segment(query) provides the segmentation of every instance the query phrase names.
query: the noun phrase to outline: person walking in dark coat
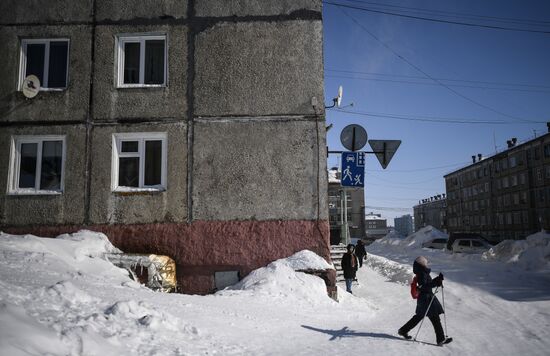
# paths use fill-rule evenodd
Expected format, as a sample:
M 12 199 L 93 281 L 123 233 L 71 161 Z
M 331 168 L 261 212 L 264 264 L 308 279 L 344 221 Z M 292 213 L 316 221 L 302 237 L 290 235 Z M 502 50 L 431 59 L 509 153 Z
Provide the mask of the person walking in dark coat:
M 362 240 L 358 240 L 357 244 L 355 248 L 355 254 L 357 257 L 359 265 L 359 268 L 361 268 L 363 263 L 364 258 L 366 257 L 367 253 L 365 249 L 365 245 L 364 245 Z
M 446 339 L 441 323 L 439 315 L 445 312 L 432 291 L 433 287 L 441 286 L 444 278 L 442 274 L 433 279 L 430 276 L 431 269 L 427 267 L 429 263 L 424 256 L 417 257 L 413 265 L 413 271 L 417 278 L 419 293 L 415 315 L 404 325 L 398 330 L 398 334 L 407 339 L 412 339 L 408 332 L 413 328 L 427 315 L 433 326 L 436 336 L 436 341 L 438 345 L 442 345 L 453 339 Z
M 352 293 L 352 288 L 351 290 L 353 280 L 356 278 L 356 272 L 358 268 L 357 259 L 353 252 L 354 250 L 354 244 L 347 244 L 347 252 L 343 256 L 341 262 L 341 267 L 342 267 L 346 284 L 346 288 L 347 292 Z

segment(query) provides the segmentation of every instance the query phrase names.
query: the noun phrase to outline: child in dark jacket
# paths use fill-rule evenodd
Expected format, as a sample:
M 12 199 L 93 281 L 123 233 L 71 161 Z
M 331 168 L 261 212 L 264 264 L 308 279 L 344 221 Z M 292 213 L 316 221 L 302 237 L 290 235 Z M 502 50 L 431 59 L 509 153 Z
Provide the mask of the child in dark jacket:
M 413 265 L 413 271 L 417 278 L 417 282 L 419 286 L 419 293 L 415 315 L 404 325 L 398 330 L 398 334 L 407 339 L 412 339 L 408 332 L 416 326 L 423 319 L 426 314 L 432 324 L 436 334 L 436 341 L 438 345 L 442 345 L 453 340 L 446 338 L 442 327 L 439 315 L 444 313 L 442 306 L 432 291 L 432 288 L 442 286 L 443 279 L 443 274 L 440 273 L 439 276 L 433 279 L 430 276 L 431 269 L 427 267 L 428 261 L 424 256 L 417 257 Z

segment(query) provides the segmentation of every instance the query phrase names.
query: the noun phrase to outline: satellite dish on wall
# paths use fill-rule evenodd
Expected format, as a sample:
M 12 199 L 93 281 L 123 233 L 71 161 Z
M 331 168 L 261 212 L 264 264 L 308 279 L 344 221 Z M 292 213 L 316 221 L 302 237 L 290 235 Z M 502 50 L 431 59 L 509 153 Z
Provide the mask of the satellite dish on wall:
M 24 80 L 22 84 L 22 91 L 24 96 L 28 98 L 34 98 L 38 93 L 40 89 L 40 81 L 38 77 L 34 75 L 28 75 Z
M 343 87 L 341 86 L 339 86 L 338 93 L 336 100 L 336 106 L 339 107 L 341 106 L 341 104 L 343 93 Z

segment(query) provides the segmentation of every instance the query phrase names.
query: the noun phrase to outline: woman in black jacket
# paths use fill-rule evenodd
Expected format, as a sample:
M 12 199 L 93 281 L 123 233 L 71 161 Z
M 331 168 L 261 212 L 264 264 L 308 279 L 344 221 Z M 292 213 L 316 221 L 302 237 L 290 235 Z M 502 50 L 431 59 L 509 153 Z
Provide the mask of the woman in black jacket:
M 353 280 L 356 278 L 356 272 L 358 268 L 358 264 L 357 259 L 353 252 L 354 252 L 354 244 L 347 244 L 347 252 L 343 256 L 341 262 L 341 266 L 343 271 L 344 277 L 346 284 L 346 288 L 347 292 L 352 293 L 351 289 Z
M 398 334 L 407 339 L 412 339 L 408 332 L 413 328 L 427 315 L 433 325 L 436 335 L 436 340 L 438 345 L 443 345 L 453 339 L 446 339 L 441 323 L 439 315 L 445 313 L 440 303 L 433 293 L 432 288 L 442 286 L 443 276 L 440 272 L 439 276 L 433 279 L 430 276 L 431 269 L 427 267 L 428 261 L 424 256 L 417 257 L 413 265 L 413 272 L 417 277 L 417 281 L 419 288 L 419 293 L 415 315 L 404 325 L 398 330 Z
M 357 257 L 359 265 L 359 268 L 361 268 L 365 257 L 367 254 L 364 243 L 363 244 L 362 240 L 358 240 L 358 241 L 355 248 L 355 254 Z

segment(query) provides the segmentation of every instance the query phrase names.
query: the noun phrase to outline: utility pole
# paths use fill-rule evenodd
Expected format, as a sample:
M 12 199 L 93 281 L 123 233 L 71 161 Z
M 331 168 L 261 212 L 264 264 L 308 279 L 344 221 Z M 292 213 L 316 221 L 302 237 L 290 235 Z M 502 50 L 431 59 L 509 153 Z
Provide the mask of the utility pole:
M 343 200 L 342 204 L 341 205 L 342 209 L 341 210 L 341 242 L 345 245 L 349 244 L 350 242 L 349 234 L 348 229 L 347 208 L 347 193 L 345 189 L 341 189 L 341 196 Z

